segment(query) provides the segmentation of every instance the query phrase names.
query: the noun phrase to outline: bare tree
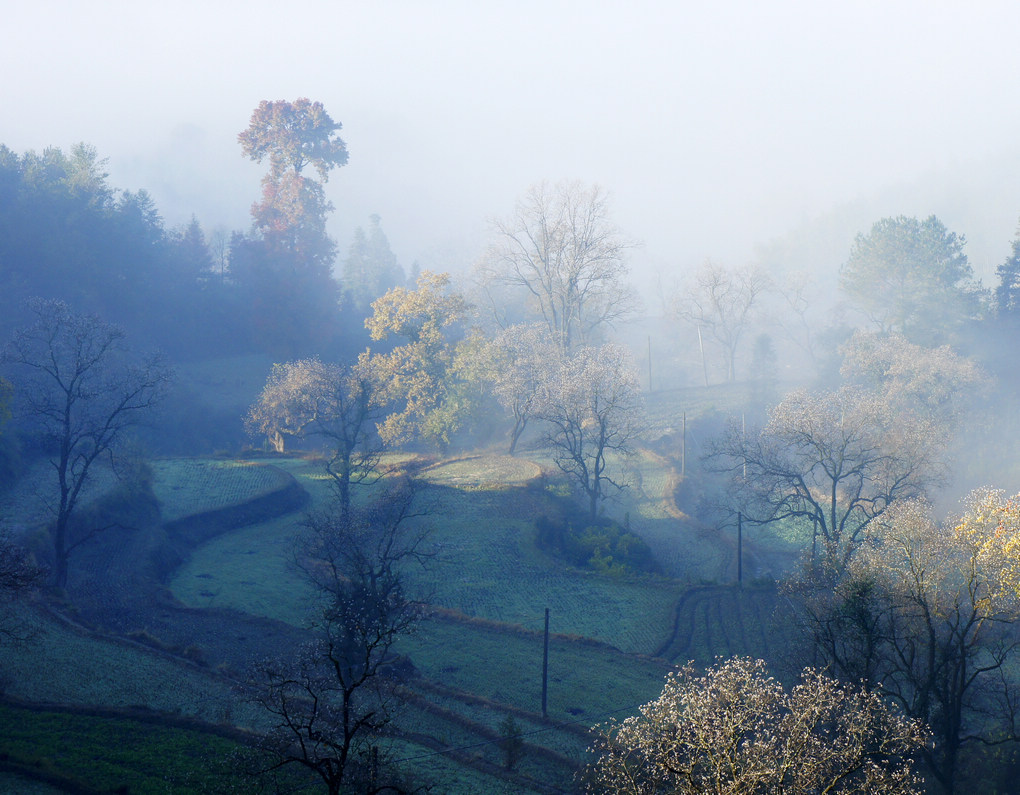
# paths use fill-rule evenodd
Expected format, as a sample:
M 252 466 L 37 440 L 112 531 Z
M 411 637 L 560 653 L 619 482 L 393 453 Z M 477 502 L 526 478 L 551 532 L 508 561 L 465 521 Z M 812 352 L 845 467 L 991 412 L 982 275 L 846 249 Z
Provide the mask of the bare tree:
M 163 396 L 172 376 L 161 356 L 153 355 L 143 360 L 133 360 L 126 351 L 123 331 L 93 315 L 77 314 L 64 302 L 36 299 L 28 306 L 37 319 L 33 324 L 17 331 L 4 350 L 3 362 L 17 366 L 25 375 L 17 384 L 21 411 L 33 430 L 45 439 L 57 483 L 56 493 L 50 505 L 53 517 L 54 583 L 59 587 L 66 585 L 69 559 L 74 550 L 105 527 L 87 527 L 73 534 L 72 522 L 86 486 L 100 461 L 112 462 L 125 435 Z
M 778 309 L 771 313 L 769 319 L 776 324 L 784 336 L 800 349 L 813 366 L 817 366 L 819 357 L 819 345 L 818 336 L 820 329 L 814 325 L 810 315 L 820 313 L 819 307 L 821 300 L 820 289 L 811 275 L 801 272 L 793 272 L 785 275 L 779 283 L 774 283 L 775 291 L 781 300 Z M 832 307 L 828 313 L 832 315 Z
M 345 515 L 326 510 L 309 516 L 307 542 L 302 555 L 302 567 L 322 600 L 312 629 L 317 639 L 299 652 L 296 662 L 277 660 L 256 665 L 247 685 L 247 697 L 268 712 L 274 724 L 260 745 L 272 762 L 258 772 L 270 774 L 293 765 L 313 771 L 334 795 L 356 785 L 366 793 L 403 791 L 401 787 L 379 773 L 379 736 L 391 720 L 395 685 L 400 679 L 400 661 L 391 650 L 401 636 L 411 633 L 422 617 L 423 600 L 411 594 L 408 584 L 408 566 L 427 563 L 432 554 L 428 546 L 428 527 L 417 520 L 424 516 L 417 487 L 410 481 L 397 485 L 371 507 Z
M 610 221 L 607 195 L 598 185 L 587 187 L 578 182 L 563 182 L 551 187 L 545 183 L 534 185 L 518 203 L 513 217 L 493 223 L 494 241 L 482 264 L 482 276 L 485 281 L 522 290 L 528 299 L 532 317 L 543 323 L 564 350 L 593 343 L 598 330 L 619 320 L 635 310 L 638 302 L 635 293 L 623 281 L 627 271 L 623 256 L 631 245 Z
M 936 425 L 921 418 L 893 412 L 881 397 L 859 388 L 846 387 L 834 392 L 793 391 L 771 411 L 765 427 L 747 432 L 735 423 L 709 448 L 708 467 L 731 475 L 731 494 L 747 522 L 759 524 L 792 519 L 824 544 L 822 562 L 842 570 L 856 550 L 869 523 L 897 500 L 924 495 L 929 487 L 942 481 L 943 466 L 939 457 L 943 441 Z
M 732 270 L 708 260 L 697 272 L 689 284 L 677 290 L 674 302 L 674 311 L 677 317 L 695 326 L 717 344 L 722 354 L 727 381 L 735 381 L 736 373 L 735 363 L 740 344 L 751 324 L 763 296 L 772 286 L 766 274 L 758 269 L 750 267 Z
M 534 414 L 546 424 L 545 442 L 552 450 L 557 465 L 581 490 L 587 499 L 590 518 L 595 519 L 600 503 L 610 490 L 622 488 L 622 484 L 610 475 L 610 454 L 626 455 L 641 430 L 642 410 L 640 390 L 636 373 L 626 350 L 618 345 L 608 344 L 597 347 L 582 347 L 563 360 L 560 366 L 541 387 Z
M 638 716 L 596 727 L 595 748 L 600 758 L 588 769 L 588 792 L 640 795 L 660 793 L 756 793 L 760 792 L 825 793 L 923 793 L 922 782 L 913 774 L 911 760 L 927 739 L 922 725 L 891 710 L 877 695 L 857 686 L 846 686 L 816 670 L 805 669 L 798 684 L 788 693 L 768 675 L 763 661 L 735 657 L 716 665 L 699 678 L 690 665 L 668 676 L 661 697 L 643 706 Z
M 350 486 L 372 476 L 377 467 L 380 452 L 374 424 L 382 415 L 373 381 L 362 364 L 352 366 L 324 363 L 315 358 L 275 365 L 259 398 L 251 407 L 246 418 L 246 425 L 251 432 L 266 434 L 276 451 L 283 452 L 286 436 L 300 437 L 315 436 L 328 443 L 330 452 L 325 471 L 333 479 L 341 512 L 346 512 L 350 505 Z

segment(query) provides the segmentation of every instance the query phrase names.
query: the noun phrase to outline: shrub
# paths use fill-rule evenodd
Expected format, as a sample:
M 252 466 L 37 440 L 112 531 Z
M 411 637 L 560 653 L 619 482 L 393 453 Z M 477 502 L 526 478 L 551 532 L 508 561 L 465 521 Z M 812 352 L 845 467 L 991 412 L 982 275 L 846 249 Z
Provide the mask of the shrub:
M 602 518 L 594 523 L 579 514 L 551 517 L 544 515 L 536 519 L 536 543 L 540 549 L 563 559 L 575 566 L 615 576 L 638 572 L 654 573 L 660 570 L 651 550 L 642 538 L 617 522 Z

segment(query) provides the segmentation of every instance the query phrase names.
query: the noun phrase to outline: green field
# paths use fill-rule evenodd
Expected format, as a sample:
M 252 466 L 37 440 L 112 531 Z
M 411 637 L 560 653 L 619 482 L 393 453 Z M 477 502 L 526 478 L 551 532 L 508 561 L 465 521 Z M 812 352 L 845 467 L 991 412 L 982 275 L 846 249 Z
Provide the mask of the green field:
M 427 569 L 407 571 L 412 590 L 428 597 L 436 612 L 396 649 L 410 660 L 416 673 L 395 727 L 404 739 L 392 739 L 389 755 L 447 792 L 539 792 L 571 789 L 574 772 L 585 760 L 588 727 L 612 717 L 623 718 L 657 695 L 669 666 L 692 660 L 705 665 L 717 654 L 766 653 L 769 649 L 768 618 L 774 598 L 764 591 L 737 592 L 732 586 L 733 541 L 694 522 L 672 501 L 677 474 L 670 461 L 648 450 L 618 463 L 630 486 L 609 510 L 647 540 L 662 564 L 663 574 L 608 577 L 570 567 L 535 547 L 535 518 L 553 509 L 564 493 L 550 459 L 478 455 L 428 462 L 419 475 L 428 483 L 430 542 L 437 553 Z M 164 521 L 180 526 L 267 498 L 296 482 L 310 495 L 304 510 L 255 517 L 253 523 L 205 535 L 167 582 L 169 592 L 185 609 L 231 611 L 302 627 L 309 621 L 313 594 L 294 562 L 305 510 L 327 505 L 330 483 L 315 459 L 276 456 L 257 460 L 167 459 L 153 462 L 154 490 L 161 502 Z M 143 708 L 157 715 L 188 717 L 208 726 L 255 726 L 261 718 L 239 705 L 224 671 L 185 661 L 179 647 L 167 648 L 154 639 L 138 643 L 63 624 L 44 611 L 32 615 L 40 633 L 30 646 L 0 646 L 0 663 L 7 694 L 28 702 L 76 706 L 73 735 L 82 747 L 110 742 L 102 732 L 124 731 L 112 718 L 87 713 L 94 708 Z M 166 792 L 140 774 L 153 747 L 163 747 L 187 768 L 189 736 L 163 726 L 165 736 L 136 731 L 140 745 L 93 759 L 105 782 L 130 782 L 130 792 Z M 514 773 L 502 771 L 497 728 L 510 713 L 526 733 L 526 754 Z M 44 745 L 53 729 L 42 718 L 24 719 L 26 733 L 8 736 L 14 759 L 32 761 L 31 745 Z M 541 717 L 543 627 L 546 608 L 551 612 L 547 721 Z M 56 772 L 84 764 L 80 759 L 47 752 L 45 764 Z M 357 486 L 355 501 L 369 500 L 386 485 Z M 778 537 L 767 542 L 776 555 L 789 540 Z M 410 458 L 394 456 L 385 463 L 400 465 Z
M 199 514 L 241 504 L 266 495 L 287 486 L 290 481 L 285 472 L 275 467 L 249 461 L 210 459 L 164 459 L 151 462 L 154 478 L 154 491 L 160 502 L 163 519 L 167 523 L 191 515 Z

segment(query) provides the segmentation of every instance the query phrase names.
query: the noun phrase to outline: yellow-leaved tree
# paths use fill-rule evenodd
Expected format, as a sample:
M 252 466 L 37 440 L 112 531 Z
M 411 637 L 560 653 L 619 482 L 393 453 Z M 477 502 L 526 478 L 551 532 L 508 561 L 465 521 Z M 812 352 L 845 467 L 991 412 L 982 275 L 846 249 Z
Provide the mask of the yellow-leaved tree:
M 372 374 L 380 400 L 389 404 L 392 410 L 378 426 L 379 436 L 389 446 L 417 439 L 442 448 L 450 443 L 453 434 L 462 428 L 483 394 L 480 384 L 482 374 L 472 364 L 482 360 L 470 353 L 482 349 L 478 334 L 463 330 L 469 307 L 463 296 L 451 290 L 449 274 L 422 271 L 415 290 L 397 286 L 372 303 L 373 314 L 365 322 L 373 341 L 383 342 L 396 338 L 404 340 L 387 352 L 363 352 L 358 364 Z

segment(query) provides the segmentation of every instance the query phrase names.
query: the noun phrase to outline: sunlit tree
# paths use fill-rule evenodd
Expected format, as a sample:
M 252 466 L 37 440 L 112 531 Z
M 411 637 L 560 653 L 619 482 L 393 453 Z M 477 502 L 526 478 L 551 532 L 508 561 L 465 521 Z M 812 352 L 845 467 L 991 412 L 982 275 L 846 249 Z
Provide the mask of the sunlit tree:
M 840 683 L 818 670 L 807 669 L 789 693 L 768 674 L 763 661 L 734 657 L 718 663 L 699 677 L 690 665 L 668 676 L 661 696 L 640 708 L 640 715 L 597 727 L 594 749 L 599 758 L 588 770 L 587 792 L 632 795 L 783 792 L 798 793 L 923 793 L 922 783 L 912 770 L 912 756 L 925 744 L 926 734 L 921 724 L 901 716 L 873 692 Z
M 958 758 L 966 746 L 986 747 L 1020 739 L 1017 721 L 1020 693 L 1014 674 L 1018 644 L 1011 626 L 1020 615 L 1020 601 L 1015 586 L 1015 547 L 1019 529 L 1014 501 L 995 491 L 981 490 L 970 495 L 962 515 L 941 524 L 934 519 L 930 505 L 913 499 L 894 504 L 871 524 L 854 560 L 837 582 L 815 582 L 815 593 L 805 602 L 808 630 L 819 656 L 835 675 L 851 678 L 862 677 L 888 697 L 895 699 L 907 714 L 929 725 L 935 741 L 921 751 L 934 780 L 948 793 L 960 787 Z
M 841 374 L 847 383 L 859 385 L 872 391 L 888 404 L 889 409 L 902 415 L 916 415 L 936 422 L 947 436 L 955 430 L 975 396 L 988 384 L 988 378 L 974 361 L 958 354 L 947 345 L 934 348 L 928 348 L 915 344 L 898 334 L 881 334 L 859 331 L 842 347 L 843 361 Z
M 326 231 L 326 221 L 334 206 L 325 197 L 324 185 L 332 169 L 345 165 L 348 157 L 344 142 L 337 135 L 342 125 L 332 120 L 321 103 L 302 98 L 294 101 L 263 101 L 253 113 L 248 128 L 237 136 L 245 155 L 259 164 L 268 157 L 271 167 L 262 181 L 262 199 L 252 206 L 253 227 L 250 236 L 236 236 L 231 245 L 231 278 L 248 303 L 259 341 L 265 346 L 288 354 L 310 347 L 310 340 L 322 341 L 335 333 L 340 290 L 331 273 L 337 247 Z M 305 168 L 313 168 L 319 179 L 306 175 Z
M 264 388 L 246 416 L 246 425 L 251 433 L 265 434 L 277 452 L 283 452 L 287 437 L 303 438 L 314 437 L 327 445 L 326 471 L 335 485 L 340 509 L 345 512 L 350 508 L 350 486 L 372 476 L 380 457 L 374 423 L 382 413 L 372 379 L 360 364 L 350 367 L 313 359 L 305 359 L 274 365 Z
M 815 393 L 799 390 L 789 393 L 769 414 L 768 422 L 761 429 L 745 429 L 736 422 L 710 447 L 709 467 L 730 474 L 734 511 L 741 510 L 746 521 L 759 524 L 791 520 L 822 543 L 820 561 L 841 570 L 859 547 L 867 526 L 897 500 L 922 496 L 945 475 L 941 457 L 944 441 L 937 426 L 924 418 L 895 413 L 879 395 L 859 388 L 844 387 L 836 391 Z
M 589 518 L 594 520 L 605 497 L 623 488 L 623 482 L 613 470 L 615 459 L 629 454 L 643 427 L 643 406 L 637 376 L 628 352 L 622 346 L 608 344 L 596 347 L 581 347 L 561 359 L 559 365 L 541 385 L 533 412 L 544 424 L 544 443 L 552 450 L 556 464 L 586 498 Z
M 395 444 L 417 439 L 439 446 L 448 445 L 452 435 L 460 428 L 471 409 L 465 392 L 459 388 L 458 374 L 467 371 L 458 367 L 457 352 L 462 336 L 460 325 L 467 315 L 467 305 L 462 295 L 449 289 L 450 275 L 422 271 L 415 289 L 395 287 L 372 303 L 373 314 L 364 322 L 373 340 L 382 342 L 395 338 L 402 342 L 387 352 L 362 354 L 358 363 L 373 377 L 380 398 L 392 408 L 377 428 L 384 443 Z
M 493 378 L 493 391 L 500 404 L 513 418 L 509 451 L 513 455 L 520 439 L 535 414 L 543 388 L 549 379 L 557 376 L 564 357 L 563 351 L 555 341 L 550 339 L 548 332 L 542 325 L 513 325 L 500 333 L 492 343 L 491 350 L 495 364 Z

